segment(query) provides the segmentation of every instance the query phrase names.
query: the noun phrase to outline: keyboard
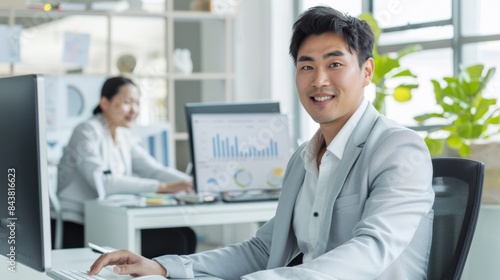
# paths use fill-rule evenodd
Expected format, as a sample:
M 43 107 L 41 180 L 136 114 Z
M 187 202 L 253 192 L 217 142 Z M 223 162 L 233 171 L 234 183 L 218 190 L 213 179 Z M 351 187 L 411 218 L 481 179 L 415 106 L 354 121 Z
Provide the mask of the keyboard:
M 57 271 L 53 271 L 47 272 L 47 275 L 55 279 L 60 280 L 81 280 L 79 279 L 88 280 L 106 280 L 106 279 L 98 275 L 89 275 L 88 276 L 87 271 L 81 270 L 55 270 Z
M 47 275 L 52 278 L 58 280 L 124 280 L 133 279 L 133 277 L 126 275 L 119 275 L 105 269 L 101 271 L 100 275 L 88 275 L 86 270 L 78 270 L 55 270 L 47 272 Z

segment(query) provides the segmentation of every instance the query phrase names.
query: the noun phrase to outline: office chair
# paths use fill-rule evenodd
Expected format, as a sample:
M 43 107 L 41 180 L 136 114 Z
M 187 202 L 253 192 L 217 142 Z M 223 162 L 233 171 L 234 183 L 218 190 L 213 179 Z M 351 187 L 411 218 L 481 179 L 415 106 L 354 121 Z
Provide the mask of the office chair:
M 441 280 L 446 279 L 453 280 L 460 279 L 472 241 L 479 213 L 485 167 L 483 163 L 473 160 L 462 158 L 433 158 L 433 188 L 435 192 L 433 232 L 431 249 L 427 276 L 428 280 Z

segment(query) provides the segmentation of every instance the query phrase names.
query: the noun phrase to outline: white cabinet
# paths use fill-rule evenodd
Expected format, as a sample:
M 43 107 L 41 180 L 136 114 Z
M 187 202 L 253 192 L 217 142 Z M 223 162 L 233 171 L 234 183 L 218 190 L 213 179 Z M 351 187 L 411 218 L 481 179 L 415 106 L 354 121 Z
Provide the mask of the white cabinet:
M 139 122 L 144 125 L 168 121 L 173 132 L 173 149 L 176 153 L 177 168 L 182 170 L 189 161 L 189 153 L 183 103 L 206 101 L 231 101 L 233 97 L 233 34 L 234 15 L 218 15 L 205 11 L 190 11 L 191 0 L 166 0 L 163 6 L 152 9 L 115 11 L 93 10 L 65 10 L 57 11 L 0 9 L 0 23 L 11 26 L 22 25 L 20 40 L 21 61 L 13 63 L 0 62 L 0 76 L 32 73 L 40 73 L 48 75 L 112 76 L 121 74 L 116 65 L 119 58 L 125 55 L 132 55 L 136 60 L 136 65 L 132 73 L 127 74 L 139 85 L 143 94 L 142 111 Z M 63 62 L 65 36 L 70 32 L 90 35 L 87 61 L 84 66 Z M 193 68 L 191 73 L 177 72 L 174 63 L 174 49 L 186 49 L 190 51 Z

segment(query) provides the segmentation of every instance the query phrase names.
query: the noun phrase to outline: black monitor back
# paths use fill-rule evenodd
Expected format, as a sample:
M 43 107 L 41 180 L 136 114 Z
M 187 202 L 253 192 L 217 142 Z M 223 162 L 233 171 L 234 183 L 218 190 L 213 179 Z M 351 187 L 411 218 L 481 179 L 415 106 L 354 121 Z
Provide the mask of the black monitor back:
M 45 109 L 43 76 L 33 75 L 0 78 L 0 173 L 1 180 L 0 191 L 0 254 L 7 256 L 7 269 L 15 269 L 17 262 L 42 272 L 50 267 L 50 257 L 51 251 L 50 244 L 49 205 L 47 183 L 47 169 L 45 127 Z

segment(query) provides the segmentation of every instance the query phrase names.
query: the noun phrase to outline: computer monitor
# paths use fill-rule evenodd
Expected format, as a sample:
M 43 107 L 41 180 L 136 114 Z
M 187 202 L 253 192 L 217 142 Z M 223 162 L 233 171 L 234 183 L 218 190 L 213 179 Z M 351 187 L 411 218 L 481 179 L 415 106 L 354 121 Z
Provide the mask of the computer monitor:
M 47 164 L 45 128 L 44 76 L 36 75 L 26 75 L 22 76 L 0 78 L 0 173 L 2 177 L 0 208 L 0 253 L 7 258 L 7 269 L 16 270 L 17 262 L 39 271 L 44 271 L 50 268 L 51 264 L 50 223 L 50 211 L 47 180 Z
M 280 114 L 279 102 L 266 102 L 242 103 L 186 103 L 185 108 L 193 168 L 194 185 L 197 193 L 232 191 L 251 189 L 269 189 L 282 187 L 279 182 L 274 185 L 273 175 L 280 177 L 289 158 L 288 135 L 288 129 L 286 125 L 286 117 Z M 255 137 L 263 141 L 258 146 L 248 137 Z M 267 178 L 271 178 L 271 184 L 267 184 Z M 276 131 L 277 127 L 283 128 L 280 132 Z M 241 126 L 240 123 L 245 123 L 246 127 Z M 270 166 L 271 162 L 279 164 Z M 264 171 L 266 174 L 256 174 Z M 263 134 L 259 138 L 259 132 Z M 228 182 L 229 178 L 232 182 Z

